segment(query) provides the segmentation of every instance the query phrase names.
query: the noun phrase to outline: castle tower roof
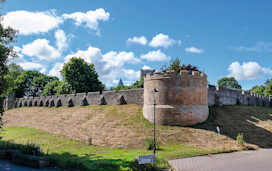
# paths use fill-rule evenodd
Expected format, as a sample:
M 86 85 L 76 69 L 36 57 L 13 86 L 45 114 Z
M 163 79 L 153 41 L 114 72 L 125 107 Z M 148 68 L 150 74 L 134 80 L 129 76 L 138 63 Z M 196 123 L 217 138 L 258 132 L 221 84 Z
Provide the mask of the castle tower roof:
M 120 79 L 118 85 L 119 86 L 123 86 L 124 85 L 121 78 Z

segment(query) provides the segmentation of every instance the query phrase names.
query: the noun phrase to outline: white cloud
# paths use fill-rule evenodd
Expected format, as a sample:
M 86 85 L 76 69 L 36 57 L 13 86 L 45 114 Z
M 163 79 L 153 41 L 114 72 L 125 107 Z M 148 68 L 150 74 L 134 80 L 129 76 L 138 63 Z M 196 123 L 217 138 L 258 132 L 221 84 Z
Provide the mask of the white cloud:
M 145 59 L 149 61 L 167 61 L 171 59 L 172 58 L 167 56 L 162 52 L 160 50 L 160 49 L 156 51 L 150 51 L 146 54 L 142 54 L 141 57 L 143 59 Z
M 231 50 L 240 51 L 252 51 L 261 52 L 265 51 L 272 52 L 272 43 L 262 42 L 257 42 L 255 46 L 253 47 L 246 47 L 242 46 L 236 47 L 230 47 Z
M 62 51 L 66 50 L 68 46 L 67 42 L 67 38 L 63 30 L 57 30 L 55 33 L 56 43 L 58 50 L 58 51 Z
M 61 71 L 64 64 L 65 63 L 57 62 L 59 63 L 55 63 L 52 68 L 49 72 L 49 75 L 54 76 L 56 76 L 60 78 L 61 76 L 60 70 Z
M 124 76 L 124 77 L 128 78 L 130 80 L 138 80 L 140 77 L 140 71 L 135 71 L 131 69 L 125 69 L 123 70 Z
M 99 32 L 99 27 L 98 29 L 99 21 L 108 21 L 110 16 L 111 15 L 102 8 L 100 8 L 93 11 L 91 10 L 85 13 L 80 12 L 76 12 L 71 14 L 64 14 L 62 15 L 64 19 L 72 19 L 74 20 L 76 25 L 78 26 L 82 24 L 86 24 L 86 25 L 89 29 L 94 30 Z
M 187 48 L 185 48 L 185 51 L 192 53 L 203 53 L 204 51 L 202 48 L 200 49 L 197 48 L 192 46 L 193 47 Z
M 144 69 L 153 69 L 149 66 L 145 65 L 141 68 Z
M 102 67 L 102 65 L 105 65 L 103 64 L 105 63 L 101 62 L 102 58 L 102 54 L 100 49 L 95 47 L 89 46 L 87 50 L 86 51 L 78 50 L 76 53 L 68 55 L 65 58 L 65 62 L 68 62 L 71 58 L 75 57 L 79 57 L 83 59 L 87 62 L 89 63 L 98 64 Z
M 128 45 L 130 43 L 134 43 L 138 44 L 145 45 L 147 44 L 147 40 L 146 37 L 142 36 L 141 37 L 137 37 L 129 38 L 127 41 Z
M 26 62 L 22 63 L 19 63 L 19 64 L 24 70 L 39 69 L 43 67 L 41 64 L 32 62 Z
M 46 68 L 42 68 L 40 71 L 41 73 L 46 74 L 47 70 Z
M 152 38 L 151 43 L 150 41 L 149 46 L 154 47 L 162 47 L 166 48 L 176 43 L 178 43 L 180 46 L 181 42 L 180 40 L 175 40 L 171 38 L 168 37 L 170 36 L 161 33 Z
M 272 70 L 268 68 L 261 67 L 257 62 L 244 62 L 241 66 L 239 62 L 234 62 L 232 63 L 231 63 L 228 69 L 228 71 L 231 73 L 227 76 L 232 77 L 233 77 L 238 80 L 252 80 L 262 76 L 265 74 L 269 74 L 272 75 Z
M 78 50 L 76 53 L 68 55 L 65 58 L 65 62 L 67 62 L 73 57 L 79 57 L 83 58 L 86 62 L 91 63 L 93 63 L 99 76 L 99 79 L 109 87 L 114 85 L 113 79 L 114 80 L 123 77 L 127 78 L 130 80 L 136 78 L 137 73 L 130 70 L 125 69 L 124 66 L 125 63 L 136 64 L 142 61 L 136 57 L 135 56 L 133 52 L 119 52 L 111 51 L 105 54 L 102 54 L 100 49 L 95 47 L 89 46 L 87 50 L 86 51 Z
M 103 56 L 103 61 L 107 62 L 114 66 L 123 66 L 124 64 L 125 63 L 136 64 L 141 62 L 141 60 L 135 57 L 134 53 L 132 52 L 125 52 L 123 51 L 118 53 L 114 51 L 111 51 L 109 52 L 104 55 Z
M 22 53 L 31 57 L 35 56 L 39 58 L 41 60 L 49 60 L 47 61 L 61 57 L 61 53 L 56 49 L 53 46 L 49 45 L 49 41 L 45 39 L 37 39 L 31 43 L 24 45 L 23 45 L 22 49 Z
M 31 34 L 48 32 L 50 30 L 58 27 L 61 22 L 62 24 L 63 20 L 59 17 L 55 16 L 54 12 L 51 10 L 52 11 L 42 12 L 31 12 L 20 10 L 22 11 L 18 11 L 8 12 L 4 17 L 3 24 L 5 27 L 10 26 L 15 29 L 19 30 L 19 34 L 27 35 Z

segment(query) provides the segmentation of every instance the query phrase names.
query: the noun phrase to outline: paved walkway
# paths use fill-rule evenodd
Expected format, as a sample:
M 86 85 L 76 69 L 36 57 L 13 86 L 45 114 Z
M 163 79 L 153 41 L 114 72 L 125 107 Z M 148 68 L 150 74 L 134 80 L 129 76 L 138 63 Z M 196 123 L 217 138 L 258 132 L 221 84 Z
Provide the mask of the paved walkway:
M 262 150 L 254 151 L 247 151 L 231 153 L 219 154 L 208 156 L 202 156 L 196 157 L 186 158 L 171 160 L 169 162 L 172 166 L 178 169 L 178 171 L 234 171 L 271 171 L 272 169 L 272 149 L 260 149 Z

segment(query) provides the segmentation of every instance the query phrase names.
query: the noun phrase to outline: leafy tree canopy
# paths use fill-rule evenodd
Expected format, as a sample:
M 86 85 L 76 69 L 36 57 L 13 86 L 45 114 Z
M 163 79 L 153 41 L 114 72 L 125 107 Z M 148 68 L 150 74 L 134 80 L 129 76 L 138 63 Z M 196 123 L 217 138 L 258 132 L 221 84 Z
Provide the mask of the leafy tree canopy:
M 269 97 L 267 96 L 272 95 L 272 83 L 268 85 L 265 87 L 264 94 L 264 96 Z
M 272 84 L 272 79 L 267 79 L 264 84 L 265 87 L 271 84 Z
M 231 89 L 240 90 L 242 89 L 241 85 L 239 84 L 237 80 L 233 77 L 224 77 L 220 79 L 219 79 L 217 83 L 218 85 L 219 86 Z
M 58 79 L 57 77 L 47 76 L 37 71 L 23 71 L 17 78 L 15 81 L 15 86 L 14 90 L 16 95 L 16 97 L 33 96 L 33 97 L 40 96 L 42 93 L 46 84 L 50 82 Z
M 261 85 L 261 86 L 256 85 L 258 86 L 251 87 L 253 88 L 248 91 L 255 93 L 262 95 L 264 95 L 265 86 Z
M 17 31 L 13 29 L 10 27 L 4 28 L 2 23 L 3 19 L 1 14 L 0 17 L 0 127 L 1 129 L 3 124 L 2 120 L 2 116 L 4 111 L 3 107 L 4 97 L 6 93 L 8 85 L 5 76 L 8 72 L 7 62 L 9 57 L 14 57 L 17 55 L 16 54 L 13 50 L 12 46 L 10 46 L 11 43 L 16 41 L 15 40 Z M 5 0 L 0 0 L 0 4 L 1 3 L 5 2 Z
M 168 70 L 174 70 L 176 74 L 180 73 L 181 70 L 195 71 L 199 71 L 197 66 L 193 66 L 189 64 L 188 65 L 182 64 L 181 66 L 181 61 L 180 59 L 176 57 L 176 59 L 170 61 L 170 63 L 167 67 L 167 65 L 164 65 L 161 69 L 161 71 L 165 73 L 167 69 Z
M 258 86 L 258 85 L 251 88 L 249 91 L 255 93 L 268 97 L 270 95 L 272 95 L 271 88 L 272 83 L 272 79 L 267 79 L 264 83 L 263 85 Z
M 51 96 L 56 94 L 57 92 L 57 87 L 59 86 L 60 82 L 59 80 L 56 80 L 52 81 L 46 84 L 42 93 L 42 96 Z
M 73 90 L 71 85 L 67 82 L 65 81 L 61 81 L 57 87 L 56 88 L 56 93 L 57 95 L 66 94 L 76 93 L 75 90 Z
M 14 83 L 18 76 L 23 72 L 23 68 L 20 66 L 14 63 L 10 63 L 12 64 L 9 64 L 8 68 L 8 72 L 6 76 L 5 77 L 6 82 L 8 86 L 6 91 L 5 94 L 6 95 L 12 93 L 13 93 L 14 87 L 15 89 L 15 85 Z
M 89 64 L 86 62 L 81 58 L 80 58 L 72 57 L 69 62 L 64 64 L 63 68 L 61 71 L 63 78 L 67 83 L 71 85 L 73 90 L 77 93 L 88 92 L 102 91 L 104 89 L 104 85 L 99 81 L 97 72 L 96 72 L 93 64 Z

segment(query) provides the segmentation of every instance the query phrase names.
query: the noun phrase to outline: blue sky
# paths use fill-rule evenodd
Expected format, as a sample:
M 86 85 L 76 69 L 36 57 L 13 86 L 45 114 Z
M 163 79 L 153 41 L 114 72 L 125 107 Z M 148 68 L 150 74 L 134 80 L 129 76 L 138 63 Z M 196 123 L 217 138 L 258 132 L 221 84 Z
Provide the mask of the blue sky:
M 20 57 L 12 61 L 17 63 L 27 70 L 37 70 L 49 75 L 60 76 L 59 71 L 65 62 L 74 56 L 79 56 L 94 64 L 100 78 L 108 87 L 117 85 L 120 76 L 126 84 L 130 84 L 139 79 L 139 70 L 144 67 L 159 70 L 165 64 L 169 64 L 169 60 L 177 57 L 181 59 L 182 63 L 196 65 L 208 75 L 208 81 L 216 86 L 217 80 L 225 76 L 234 76 L 242 86 L 243 89 L 249 89 L 253 86 L 262 84 L 267 79 L 272 78 L 272 66 L 271 62 L 272 48 L 272 19 L 272 1 L 266 0 L 244 0 L 236 1 L 232 0 L 224 1 L 220 0 L 216 1 L 195 1 L 174 1 L 146 1 L 142 0 L 132 1 L 118 0 L 114 1 L 66 0 L 48 0 L 44 1 L 30 0 L 8 0 L 1 11 L 4 18 L 4 26 L 9 25 L 21 31 L 14 46 Z

